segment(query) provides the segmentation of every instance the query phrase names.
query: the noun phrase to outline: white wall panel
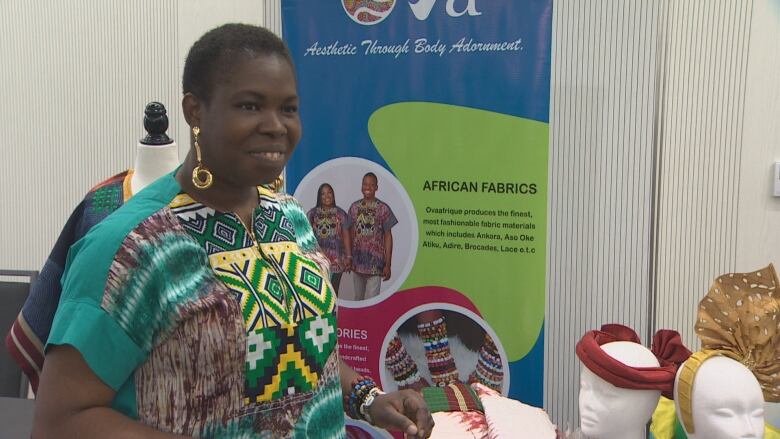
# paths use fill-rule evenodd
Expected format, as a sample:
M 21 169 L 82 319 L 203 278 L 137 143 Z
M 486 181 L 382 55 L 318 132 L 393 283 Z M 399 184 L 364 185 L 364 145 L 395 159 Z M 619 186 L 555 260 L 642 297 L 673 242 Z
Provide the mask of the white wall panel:
M 666 64 L 664 70 L 664 103 L 660 121 L 660 157 L 658 171 L 657 239 L 655 273 L 656 280 L 657 326 L 678 329 L 690 348 L 698 348 L 698 342 L 693 331 L 698 301 L 704 296 L 716 276 L 736 269 L 737 249 L 740 233 L 754 225 L 739 223 L 740 186 L 744 177 L 740 169 L 743 151 L 745 94 L 753 1 L 714 0 L 705 2 L 670 1 L 668 7 Z
M 561 427 L 576 427 L 580 364 L 575 355 L 575 345 L 584 332 L 608 322 L 620 322 L 635 328 L 642 338 L 648 337 L 650 281 L 649 277 L 654 145 L 654 123 L 661 16 L 659 2 L 648 0 L 625 2 L 594 0 L 557 0 L 554 7 L 549 186 L 548 290 L 545 354 L 545 407 Z
M 178 142 L 182 157 L 188 146 L 188 128 L 180 115 L 181 73 L 187 50 L 202 33 L 222 23 L 235 21 L 262 24 L 267 13 L 272 13 L 270 24 L 280 34 L 279 0 L 137 0 L 131 1 L 109 0 L 1 0 L 0 5 L 0 51 L 3 55 L 3 65 L 0 70 L 0 120 L 4 121 L 2 152 L 5 158 L 0 161 L 0 227 L 0 269 L 40 269 L 69 213 L 92 185 L 133 165 L 136 145 L 145 134 L 142 123 L 143 109 L 148 101 L 159 100 L 169 109 L 170 126 L 168 134 Z
M 0 4 L 0 50 L 4 60 L 0 75 L 0 120 L 5 121 L 3 154 L 7 157 L 0 161 L 2 216 L 0 268 L 39 269 L 69 213 L 92 185 L 132 165 L 135 145 L 144 134 L 142 120 L 144 105 L 151 100 L 159 100 L 171 107 L 179 95 L 175 80 L 178 74 L 176 37 L 179 24 L 176 8 L 177 2 L 84 0 L 78 1 L 4 0 Z
M 752 20 L 746 83 L 743 136 L 743 149 L 740 172 L 738 225 L 736 270 L 741 271 L 750 271 L 772 262 L 780 270 L 780 198 L 772 196 L 773 177 L 771 167 L 774 162 L 780 162 L 780 79 L 780 0 L 764 0 L 755 2 Z

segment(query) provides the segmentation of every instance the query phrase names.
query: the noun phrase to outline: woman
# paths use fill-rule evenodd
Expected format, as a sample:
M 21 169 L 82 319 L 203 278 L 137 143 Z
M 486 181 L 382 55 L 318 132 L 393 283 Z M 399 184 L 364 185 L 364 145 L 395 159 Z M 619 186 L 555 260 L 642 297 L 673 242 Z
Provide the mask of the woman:
M 331 283 L 337 295 L 338 293 L 342 273 L 351 269 L 352 254 L 351 256 L 350 221 L 346 212 L 335 204 L 335 197 L 332 185 L 323 182 L 318 189 L 316 206 L 308 211 L 307 217 L 312 226 L 318 242 L 323 252 L 329 259 L 331 271 Z
M 148 186 L 73 246 L 63 280 L 63 292 L 48 343 L 35 414 L 33 437 L 81 438 L 254 437 L 344 437 L 342 395 L 349 415 L 420 438 L 429 435 L 434 422 L 420 396 L 411 391 L 382 394 L 370 378 L 363 378 L 336 357 L 335 295 L 323 272 L 324 257 L 316 251 L 316 242 L 302 210 L 292 197 L 274 192 L 270 184 L 278 178 L 301 136 L 295 75 L 288 49 L 280 39 L 261 27 L 233 24 L 211 30 L 192 46 L 184 66 L 182 110 L 192 130 L 192 147 L 180 169 Z

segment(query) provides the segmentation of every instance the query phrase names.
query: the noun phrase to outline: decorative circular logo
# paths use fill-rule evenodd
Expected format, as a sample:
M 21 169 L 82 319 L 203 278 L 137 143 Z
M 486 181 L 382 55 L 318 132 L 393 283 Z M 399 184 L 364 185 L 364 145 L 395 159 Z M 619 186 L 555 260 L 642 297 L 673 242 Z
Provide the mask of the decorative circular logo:
M 343 7 L 348 16 L 354 21 L 362 25 L 373 25 L 382 21 L 390 15 L 396 3 L 396 0 L 342 0 Z

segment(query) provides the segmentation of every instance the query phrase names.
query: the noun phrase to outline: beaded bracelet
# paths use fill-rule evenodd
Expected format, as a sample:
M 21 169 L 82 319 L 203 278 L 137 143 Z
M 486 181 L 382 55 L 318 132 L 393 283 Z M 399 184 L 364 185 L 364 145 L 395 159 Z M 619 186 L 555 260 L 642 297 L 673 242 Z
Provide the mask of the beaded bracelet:
M 369 377 L 358 376 L 350 385 L 351 390 L 350 393 L 344 396 L 344 408 L 347 415 L 354 419 L 362 419 L 371 423 L 370 417 L 368 417 L 366 409 L 373 401 L 374 397 L 379 394 L 383 394 L 373 379 Z

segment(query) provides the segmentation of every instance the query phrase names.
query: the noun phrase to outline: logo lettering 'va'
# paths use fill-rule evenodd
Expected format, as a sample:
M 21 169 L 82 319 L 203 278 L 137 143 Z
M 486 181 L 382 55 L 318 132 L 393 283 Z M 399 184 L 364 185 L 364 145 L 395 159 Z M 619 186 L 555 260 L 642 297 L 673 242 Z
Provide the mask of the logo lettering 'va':
M 426 20 L 429 16 L 437 0 L 417 0 L 415 4 L 410 1 L 409 5 L 413 13 L 418 20 Z M 446 13 L 451 17 L 459 17 L 465 14 L 472 16 L 477 16 L 482 14 L 476 8 L 476 0 L 468 0 L 466 8 L 460 11 L 455 11 L 455 0 L 447 0 L 446 5 Z
M 397 0 L 342 0 L 342 6 L 349 17 L 354 21 L 362 25 L 373 25 L 379 23 L 388 17 L 395 7 Z M 408 0 L 408 4 L 415 18 L 421 21 L 428 19 L 438 0 Z M 475 16 L 483 15 L 481 11 L 477 11 L 476 0 L 467 0 L 466 6 L 460 10 L 456 9 L 455 0 L 446 0 L 445 9 L 448 16 L 457 18 L 464 15 Z

